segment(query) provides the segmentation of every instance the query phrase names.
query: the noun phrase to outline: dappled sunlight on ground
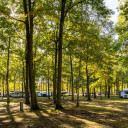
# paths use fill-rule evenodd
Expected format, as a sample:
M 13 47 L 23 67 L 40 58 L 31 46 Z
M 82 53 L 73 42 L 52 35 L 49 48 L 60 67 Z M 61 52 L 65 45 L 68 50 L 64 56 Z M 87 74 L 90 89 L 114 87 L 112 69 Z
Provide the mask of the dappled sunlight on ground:
M 62 100 L 62 104 L 65 109 L 66 110 L 58 111 L 60 110 L 55 110 L 55 106 L 53 103 L 52 99 L 42 98 L 41 97 L 37 100 L 39 100 L 38 104 L 41 109 L 37 111 L 30 111 L 30 106 L 24 104 L 23 106 L 25 111 L 21 112 L 20 111 L 20 101 L 24 101 L 25 100 L 21 98 L 15 99 L 17 98 L 11 99 L 11 103 L 7 106 L 5 99 L 0 99 L 0 128 L 114 128 L 119 127 L 123 128 L 124 127 L 128 127 L 128 108 L 124 105 L 128 104 L 128 100 L 111 100 L 113 101 L 107 100 L 99 100 L 90 101 L 90 102 L 85 100 L 85 101 L 81 100 L 80 103 L 80 107 L 76 107 L 76 102 L 69 101 L 67 96 L 67 100 Z

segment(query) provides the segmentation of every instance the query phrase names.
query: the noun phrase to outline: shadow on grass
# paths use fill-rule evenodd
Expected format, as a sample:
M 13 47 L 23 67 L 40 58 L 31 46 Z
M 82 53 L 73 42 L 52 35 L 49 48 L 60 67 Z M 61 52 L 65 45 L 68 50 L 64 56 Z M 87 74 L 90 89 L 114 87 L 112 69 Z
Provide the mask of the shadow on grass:
M 39 107 L 44 109 L 36 111 L 29 111 L 29 109 L 25 109 L 24 112 L 15 111 L 11 111 L 15 109 L 12 108 L 18 108 L 19 106 L 20 105 L 15 103 L 17 101 L 17 102 L 21 99 L 15 99 L 14 98 L 14 104 L 11 105 L 7 107 L 7 105 L 4 105 L 0 106 L 0 117 L 1 115 L 5 116 L 4 118 L 0 118 L 0 128 L 14 128 L 18 127 L 25 128 L 60 128 L 65 127 L 69 128 L 71 127 L 75 128 L 88 127 L 88 121 L 94 123 L 98 123 L 98 126 L 102 125 L 106 128 L 106 127 L 117 128 L 122 127 L 120 128 L 126 127 L 124 128 L 128 127 L 128 120 L 127 111 L 122 108 L 118 108 L 121 110 L 117 110 L 114 108 L 110 108 L 108 109 L 101 105 L 103 103 L 96 101 L 91 101 L 92 104 L 96 104 L 92 106 L 86 106 L 91 102 L 84 101 L 82 102 L 86 104 L 80 104 L 80 107 L 76 108 L 74 102 L 66 101 L 62 102 L 64 103 L 67 110 L 57 111 L 55 111 L 55 104 L 54 106 L 52 99 L 48 100 L 44 98 L 40 98 L 39 101 Z M 18 118 L 23 119 L 19 122 L 16 122 L 15 119 Z M 71 107 L 67 105 L 71 103 Z M 100 105 L 102 106 L 98 107 L 96 107 Z M 97 103 L 97 104 L 94 103 L 98 102 Z M 119 111 L 122 110 L 124 111 Z M 6 113 L 5 111 L 6 109 Z
M 127 117 L 128 119 L 127 113 L 126 115 L 126 111 L 125 113 L 114 111 L 107 110 L 103 108 L 101 109 L 93 107 L 82 106 L 82 107 L 72 109 L 68 110 L 63 110 L 64 113 L 66 113 L 66 115 L 69 115 L 77 117 L 81 119 L 84 119 L 89 121 L 98 123 L 99 124 L 105 125 L 107 128 L 107 126 L 113 128 L 117 128 L 122 127 L 120 128 L 127 127 L 128 127 L 128 123 L 125 123 L 128 121 Z M 85 109 L 87 110 L 82 110 Z M 106 113 L 108 114 L 105 114 Z
M 84 123 L 84 127 L 85 125 L 86 124 L 81 121 L 79 121 L 75 119 L 69 117 L 63 113 L 58 114 L 58 112 L 57 114 L 55 110 L 53 115 L 53 111 L 49 112 L 44 109 L 43 109 L 39 111 L 33 111 L 39 118 L 45 120 L 45 121 L 47 125 L 46 127 L 49 128 L 50 126 L 49 125 L 53 124 L 52 125 L 52 128 L 65 127 L 63 126 L 67 127 L 80 128 Z M 42 113 L 44 113 L 48 115 L 47 120 L 43 118 L 45 117 L 41 115 L 43 114 Z M 51 124 L 49 122 L 50 119 L 52 121 Z
M 10 106 L 8 103 L 7 105 L 3 105 L 4 109 L 5 107 L 6 109 L 5 108 L 3 112 L 3 109 L 0 109 L 0 128 L 15 128 L 21 125 L 21 123 L 17 122 L 14 121 L 14 118 L 11 111 L 10 110 Z

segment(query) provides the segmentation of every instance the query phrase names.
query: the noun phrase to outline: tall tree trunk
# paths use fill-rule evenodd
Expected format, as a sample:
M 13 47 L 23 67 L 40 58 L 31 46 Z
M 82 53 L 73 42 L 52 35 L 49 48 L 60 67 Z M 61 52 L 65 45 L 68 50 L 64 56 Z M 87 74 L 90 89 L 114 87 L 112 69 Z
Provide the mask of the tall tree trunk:
M 5 96 L 4 91 L 5 93 L 4 85 L 4 81 L 5 77 L 3 76 L 2 84 L 3 90 L 3 98 Z
M 33 15 L 32 13 L 33 9 L 31 0 L 28 0 L 28 10 L 27 7 L 27 1 L 25 0 L 23 0 L 24 12 L 26 17 L 25 19 L 26 31 L 27 47 L 28 48 L 27 51 L 27 57 L 28 61 L 27 59 L 29 70 L 29 84 L 31 96 L 31 110 L 35 110 L 39 109 L 38 107 L 36 95 L 35 88 L 35 82 L 33 66 Z M 29 9 L 29 14 L 28 12 Z
M 22 96 L 23 98 L 23 93 L 24 89 L 23 88 L 25 88 L 25 81 L 24 68 L 24 61 L 23 63 L 23 74 L 22 85 Z
M 48 99 L 50 99 L 50 97 L 49 92 L 50 88 L 49 85 L 50 87 L 49 82 L 49 69 L 48 71 Z
M 78 108 L 79 104 L 79 88 L 80 84 L 79 86 L 81 79 L 81 57 L 80 55 L 79 66 L 79 80 L 77 88 L 77 103 L 76 105 Z
M 116 95 L 119 95 L 119 80 L 116 76 Z
M 30 104 L 29 97 L 29 89 L 28 91 L 29 83 L 29 66 L 28 62 L 29 64 L 28 59 L 29 61 L 28 54 L 28 49 L 29 35 L 29 23 L 28 16 L 27 5 L 26 0 L 23 0 L 23 4 L 25 16 L 25 20 L 26 34 L 26 42 L 27 40 L 26 47 L 26 55 L 25 53 L 26 59 L 26 63 L 25 61 L 26 65 L 26 76 L 25 89 L 25 104 Z
M 15 83 L 16 85 L 15 75 L 14 77 L 14 92 L 15 90 Z
M 26 78 L 25 85 L 25 104 L 30 104 L 29 97 L 29 84 L 28 86 L 29 76 L 28 78 L 29 73 L 28 68 L 29 70 L 28 66 L 28 62 L 27 55 L 26 56 L 26 63 L 25 61 L 26 65 L 26 71 L 25 80 Z M 26 54 L 27 54 L 27 53 L 26 52 Z
M 124 88 L 124 80 L 122 78 L 122 91 Z
M 84 86 L 82 86 L 82 94 L 84 97 Z
M 94 87 L 94 98 L 96 98 L 96 94 L 95 89 Z
M 34 27 L 33 21 L 33 17 L 32 10 L 33 12 L 32 4 L 31 0 L 28 1 L 29 5 L 29 9 L 30 21 L 30 34 L 29 32 L 30 36 L 29 34 L 30 39 L 29 37 L 28 48 L 28 54 L 29 62 L 28 60 L 29 64 L 29 83 L 31 95 L 31 109 L 34 110 L 38 110 L 39 108 L 37 103 L 37 99 L 35 89 L 35 78 L 33 66 L 33 25 Z
M 62 65 L 62 46 L 63 36 L 63 32 L 64 20 L 65 8 L 66 0 L 61 0 L 61 5 L 62 3 L 61 8 L 61 16 L 60 21 L 59 36 L 59 41 L 58 48 L 59 46 L 58 50 L 59 48 L 58 55 L 58 76 L 57 91 L 57 96 L 56 109 L 63 109 L 63 108 L 61 104 L 61 79 Z
M 108 80 L 108 98 L 110 98 L 110 84 Z
M 114 83 L 114 96 L 116 92 L 115 88 L 116 86 L 116 83 Z
M 55 69 L 54 78 L 53 91 L 53 97 L 54 103 L 56 103 L 56 99 L 57 95 L 56 97 L 57 93 L 56 95 L 57 91 L 56 93 L 57 80 L 57 40 L 55 43 Z
M 105 81 L 105 98 L 107 95 L 107 87 L 106 78 Z
M 68 82 L 68 78 L 67 81 L 67 92 L 69 92 Z
M 9 88 L 8 78 L 9 76 L 9 53 L 10 47 L 11 37 L 9 37 L 9 43 L 8 48 L 8 52 L 7 56 L 8 54 L 7 59 L 7 72 L 6 79 L 7 91 L 7 103 L 10 103 Z
M 87 83 L 87 100 L 91 101 L 89 100 L 91 100 L 90 96 L 89 85 L 89 79 L 88 68 L 88 64 L 86 62 L 86 71 Z
M 41 79 L 41 93 L 43 89 L 42 82 L 42 77 Z
M 73 73 L 72 60 L 71 51 L 70 53 L 70 60 L 71 72 L 71 83 L 72 95 L 72 101 L 74 101 L 74 90 L 73 77 Z
M 44 90 L 44 76 L 43 78 L 43 92 Z

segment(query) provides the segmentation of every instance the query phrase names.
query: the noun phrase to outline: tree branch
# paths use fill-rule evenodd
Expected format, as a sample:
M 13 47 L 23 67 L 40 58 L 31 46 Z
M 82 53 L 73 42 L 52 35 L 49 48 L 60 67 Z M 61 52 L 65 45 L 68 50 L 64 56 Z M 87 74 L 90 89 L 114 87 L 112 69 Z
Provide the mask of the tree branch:
M 7 16 L 10 17 L 10 18 L 15 20 L 18 21 L 25 23 L 25 21 L 17 19 L 11 16 Z
M 84 2 L 85 1 L 87 0 L 82 0 L 80 1 L 73 4 L 72 5 L 72 1 L 70 1 L 70 3 L 66 11 L 65 12 L 64 18 L 65 16 L 66 18 L 66 16 L 69 11 L 70 10 L 75 6 L 80 4 Z
M 101 63 L 102 62 L 99 62 L 98 66 L 95 71 L 90 74 L 91 77 L 98 69 Z
M 65 49 L 68 48 L 71 42 L 69 42 L 69 44 L 65 47 L 61 49 Z

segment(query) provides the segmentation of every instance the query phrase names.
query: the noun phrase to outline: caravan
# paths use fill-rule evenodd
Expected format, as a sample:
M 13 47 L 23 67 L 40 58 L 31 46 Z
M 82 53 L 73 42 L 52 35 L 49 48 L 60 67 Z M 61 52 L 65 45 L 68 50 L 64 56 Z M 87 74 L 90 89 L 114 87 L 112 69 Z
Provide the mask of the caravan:
M 47 97 L 48 95 L 48 91 L 44 91 L 42 92 L 37 92 L 37 96 L 40 97 Z M 49 92 L 49 96 L 52 96 L 52 92 L 50 90 Z
M 121 98 L 128 98 L 128 89 L 123 89 L 123 91 L 120 91 L 119 96 Z
M 25 92 L 19 91 L 13 91 L 9 92 L 10 97 L 16 98 L 20 98 L 25 97 Z

